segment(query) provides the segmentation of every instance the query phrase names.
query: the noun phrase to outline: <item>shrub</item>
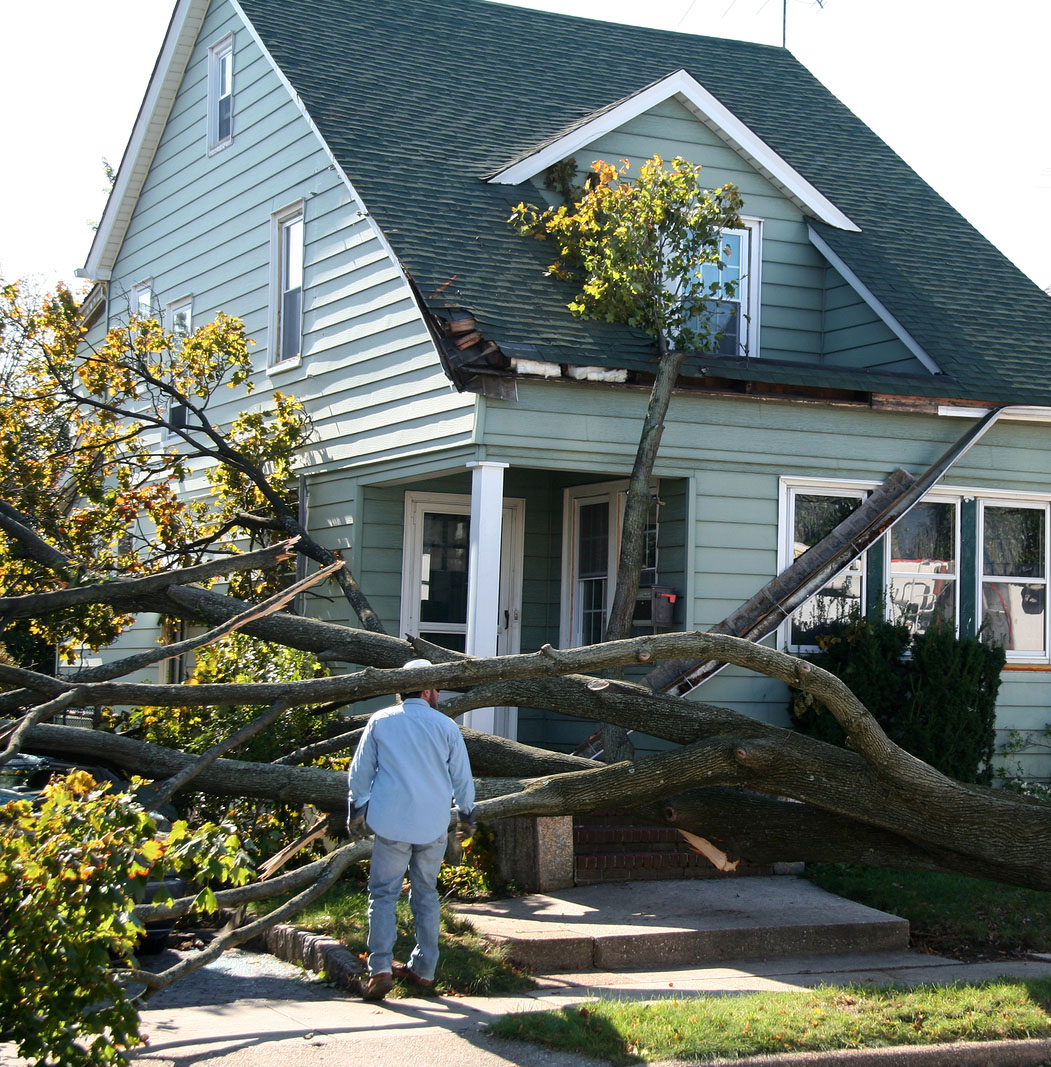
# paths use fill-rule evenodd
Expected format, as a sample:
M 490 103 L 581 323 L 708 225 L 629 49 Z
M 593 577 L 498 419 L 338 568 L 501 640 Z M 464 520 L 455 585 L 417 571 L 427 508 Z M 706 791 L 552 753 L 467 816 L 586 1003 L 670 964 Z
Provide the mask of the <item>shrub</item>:
M 841 678 L 870 711 L 891 739 L 903 748 L 958 781 L 989 783 L 995 743 L 995 704 L 1006 653 L 975 638 L 960 638 L 946 625 L 934 625 L 923 634 L 911 635 L 905 626 L 881 620 L 853 620 L 839 625 L 821 643 L 821 651 L 807 658 Z M 793 721 L 802 732 L 842 746 L 846 741 L 836 720 L 817 699 L 794 690 L 791 705 Z
M 16 800 L 0 807 L 0 1042 L 15 1042 L 19 1055 L 39 1066 L 88 1067 L 125 1062 L 123 1051 L 140 1043 L 137 1006 L 125 995 L 119 970 L 131 966 L 143 927 L 132 911 L 156 865 L 208 881 L 242 884 L 251 877 L 237 838 L 225 828 L 207 826 L 190 836 L 184 823 L 177 822 L 166 837 L 129 792 L 111 792 L 109 782 L 100 787 L 86 771 L 79 770 L 46 785 L 38 802 Z M 209 908 L 210 889 L 199 894 L 198 906 Z

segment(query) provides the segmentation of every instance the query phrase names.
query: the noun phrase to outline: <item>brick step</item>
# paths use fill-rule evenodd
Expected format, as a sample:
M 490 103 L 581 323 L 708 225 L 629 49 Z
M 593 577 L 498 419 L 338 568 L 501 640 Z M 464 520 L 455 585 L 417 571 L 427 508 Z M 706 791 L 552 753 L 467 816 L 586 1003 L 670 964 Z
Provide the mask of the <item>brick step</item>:
M 574 880 L 577 885 L 643 880 L 707 879 L 772 874 L 772 868 L 742 862 L 734 872 L 720 872 L 704 857 L 694 851 L 675 828 L 616 815 L 578 816 L 574 821 Z

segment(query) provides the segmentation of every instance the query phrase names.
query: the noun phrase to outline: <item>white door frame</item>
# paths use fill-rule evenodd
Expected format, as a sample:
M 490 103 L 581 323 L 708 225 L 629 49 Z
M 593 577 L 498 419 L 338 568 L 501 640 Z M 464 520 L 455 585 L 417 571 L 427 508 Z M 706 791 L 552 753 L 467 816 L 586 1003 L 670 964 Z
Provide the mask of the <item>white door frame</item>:
M 400 627 L 403 634 L 418 635 L 420 630 L 420 594 L 423 578 L 422 539 L 424 513 L 471 515 L 471 499 L 469 495 L 406 491 L 405 498 Z M 502 498 L 500 540 L 501 544 L 499 594 L 495 623 L 497 644 L 496 649 L 499 654 L 516 654 L 520 649 L 525 500 L 520 498 Z M 486 708 L 466 713 L 464 724 L 514 739 L 517 734 L 517 708 L 496 708 L 486 722 L 474 722 Z M 424 624 L 429 632 L 464 632 L 466 648 L 466 633 L 482 629 L 475 620 L 469 619 L 463 624 Z M 473 560 L 469 560 L 469 587 Z M 468 613 L 472 611 L 472 601 L 469 596 Z

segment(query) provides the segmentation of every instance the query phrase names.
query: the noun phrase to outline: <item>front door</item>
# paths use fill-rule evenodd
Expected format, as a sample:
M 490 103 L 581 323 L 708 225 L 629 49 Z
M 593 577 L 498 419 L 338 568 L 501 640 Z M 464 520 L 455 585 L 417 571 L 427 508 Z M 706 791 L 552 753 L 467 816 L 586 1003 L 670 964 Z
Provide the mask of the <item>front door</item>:
M 462 652 L 466 649 L 471 497 L 458 495 L 409 492 L 406 496 L 401 632 L 417 635 L 440 646 Z M 501 538 L 500 601 L 497 619 L 491 620 L 496 629 L 498 654 L 517 653 L 520 648 L 523 524 L 524 500 L 504 499 Z M 517 731 L 517 709 L 497 708 L 497 733 L 513 738 Z

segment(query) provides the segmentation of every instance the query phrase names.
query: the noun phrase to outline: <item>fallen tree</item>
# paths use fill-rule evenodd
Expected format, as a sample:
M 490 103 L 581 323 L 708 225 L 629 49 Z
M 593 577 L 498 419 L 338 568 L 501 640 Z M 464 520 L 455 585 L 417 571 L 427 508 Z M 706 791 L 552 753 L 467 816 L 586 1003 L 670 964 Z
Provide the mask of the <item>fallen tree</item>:
M 343 630 L 360 670 L 300 682 L 193 685 L 51 677 L 0 664 L 0 680 L 13 688 L 3 695 L 9 714 L 17 701 L 28 715 L 41 706 L 86 707 L 148 703 L 163 707 L 218 705 L 348 706 L 367 698 L 432 687 L 461 692 L 443 707 L 450 715 L 498 703 L 531 706 L 639 730 L 679 745 L 668 752 L 605 766 L 468 731 L 468 745 L 479 781 L 480 819 L 640 808 L 709 840 L 731 854 L 758 861 L 830 858 L 966 872 L 1034 888 L 1051 889 L 1051 809 L 1023 797 L 953 781 L 891 743 L 864 707 L 838 679 L 804 661 L 752 642 L 713 633 L 650 636 L 571 650 L 542 649 L 530 654 L 476 660 L 446 653 L 447 661 L 411 670 L 371 665 L 424 652 L 435 654 L 431 646 L 296 618 L 296 641 L 335 656 Z M 675 659 L 718 660 L 762 673 L 817 696 L 841 724 L 852 750 L 841 749 L 722 708 L 596 677 L 598 671 Z M 318 768 L 220 759 L 202 767 L 180 786 L 230 796 L 253 796 L 291 803 L 308 803 L 341 816 L 345 805 L 343 774 Z M 26 730 L 25 745 L 35 750 L 105 758 L 158 781 L 184 771 L 199 757 L 113 735 L 40 724 Z M 174 571 L 165 598 L 206 602 L 212 615 L 245 616 L 244 603 L 181 586 Z M 269 640 L 284 632 L 291 620 L 270 613 L 245 624 Z M 345 751 L 352 748 L 357 733 L 348 731 Z

